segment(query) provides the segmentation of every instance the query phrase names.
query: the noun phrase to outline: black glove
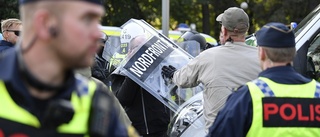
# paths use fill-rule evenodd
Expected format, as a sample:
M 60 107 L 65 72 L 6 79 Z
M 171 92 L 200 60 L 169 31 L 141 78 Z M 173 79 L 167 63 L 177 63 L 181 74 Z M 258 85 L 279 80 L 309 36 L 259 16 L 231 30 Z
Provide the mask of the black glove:
M 167 78 L 172 79 L 175 71 L 176 71 L 176 68 L 170 65 L 168 66 L 163 66 L 162 69 L 162 76 L 166 77 Z

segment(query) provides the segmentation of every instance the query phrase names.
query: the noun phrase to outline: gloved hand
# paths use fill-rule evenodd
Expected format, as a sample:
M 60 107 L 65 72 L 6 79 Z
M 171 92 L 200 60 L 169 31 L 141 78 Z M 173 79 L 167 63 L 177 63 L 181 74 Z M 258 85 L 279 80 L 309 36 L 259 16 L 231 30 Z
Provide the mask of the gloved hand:
M 176 71 L 176 68 L 170 65 L 168 66 L 163 66 L 162 69 L 162 76 L 166 77 L 167 78 L 172 79 L 175 71 Z

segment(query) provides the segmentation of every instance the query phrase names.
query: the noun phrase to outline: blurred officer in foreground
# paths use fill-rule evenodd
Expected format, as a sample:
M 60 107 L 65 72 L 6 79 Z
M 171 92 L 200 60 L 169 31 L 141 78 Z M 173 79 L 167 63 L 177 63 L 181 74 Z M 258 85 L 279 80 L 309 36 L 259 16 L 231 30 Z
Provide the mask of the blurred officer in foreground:
M 206 124 L 206 131 L 210 127 L 215 119 L 218 112 L 223 106 L 227 98 L 232 92 L 236 88 L 256 78 L 261 70 L 259 66 L 257 51 L 257 47 L 253 47 L 245 44 L 245 36 L 249 26 L 249 17 L 242 9 L 235 7 L 231 7 L 226 10 L 215 19 L 222 24 L 220 35 L 221 35 L 220 39 L 223 45 L 214 48 L 210 48 L 202 52 L 185 66 L 175 72 L 175 68 L 164 66 L 162 69 L 162 74 L 168 78 L 171 78 L 174 83 L 182 88 L 187 87 L 193 87 L 201 83 L 205 86 L 205 90 L 203 91 L 204 105 L 204 116 Z
M 20 34 L 20 30 L 22 26 L 21 20 L 12 18 L 13 19 L 7 19 L 2 21 L 1 24 L 1 31 L 3 36 L 3 40 L 0 41 L 0 52 L 2 52 L 10 48 L 14 47 L 14 46 L 17 42 Z M 0 37 L 2 37 L 1 35 Z
M 304 77 L 295 71 L 291 64 L 296 53 L 295 44 L 295 37 L 293 32 L 282 23 L 269 23 L 264 26 L 256 33 L 257 39 L 257 43 L 259 47 L 259 54 L 260 64 L 263 70 L 259 75 L 258 79 L 249 82 L 229 97 L 224 108 L 219 113 L 216 120 L 211 128 L 208 136 L 213 137 L 242 137 L 246 136 L 251 137 L 299 137 L 303 136 L 312 137 L 320 137 L 319 129 L 320 125 L 320 119 L 318 119 L 319 114 L 320 102 L 319 98 L 320 94 L 320 85 L 316 81 Z
M 125 125 L 122 120 L 119 120 L 119 109 L 115 107 L 115 99 L 103 84 L 99 84 L 93 81 L 73 73 L 73 69 L 88 67 L 94 62 L 94 56 L 99 45 L 98 44 L 101 34 L 98 26 L 100 18 L 104 15 L 104 9 L 100 0 L 20 0 L 20 8 L 21 18 L 24 25 L 22 32 L 22 39 L 17 48 L 11 49 L 4 55 L 0 57 L 0 121 L 0 134 L 4 136 L 27 136 L 38 137 L 61 136 L 83 136 L 87 135 L 97 137 L 117 137 L 136 136 L 134 129 Z

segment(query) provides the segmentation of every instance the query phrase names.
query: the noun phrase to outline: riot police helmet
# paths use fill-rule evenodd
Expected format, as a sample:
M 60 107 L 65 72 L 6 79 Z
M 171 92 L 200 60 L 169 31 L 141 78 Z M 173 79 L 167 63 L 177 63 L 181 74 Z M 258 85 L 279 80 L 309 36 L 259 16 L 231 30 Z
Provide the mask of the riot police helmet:
M 145 34 L 145 30 L 139 25 L 138 24 L 133 22 L 129 22 L 128 24 L 124 24 L 126 25 L 122 28 L 120 36 L 120 40 L 121 44 L 130 43 L 131 40 L 136 37 L 140 35 L 144 35 Z

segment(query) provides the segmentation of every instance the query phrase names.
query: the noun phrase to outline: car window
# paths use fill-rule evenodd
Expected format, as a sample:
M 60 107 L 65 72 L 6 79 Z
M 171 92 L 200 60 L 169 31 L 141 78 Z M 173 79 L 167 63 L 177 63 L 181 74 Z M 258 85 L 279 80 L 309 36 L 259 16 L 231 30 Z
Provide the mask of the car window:
M 313 74 L 315 79 L 320 80 L 319 78 L 320 76 L 320 33 L 318 33 L 315 38 L 311 40 L 311 43 L 309 48 L 308 49 L 308 60 L 307 65 L 308 71 L 313 71 L 314 74 Z
M 320 52 L 320 47 L 319 48 L 320 42 L 320 34 L 318 34 L 313 40 L 310 45 L 308 52 Z M 315 51 L 315 50 L 319 50 L 319 51 Z
M 319 15 L 320 9 L 320 5 L 317 6 L 317 7 L 304 18 L 294 30 L 295 32 L 296 37 L 298 34 L 299 36 L 299 32 L 300 34 L 303 29 L 304 31 L 304 29 L 310 22 L 310 21 L 314 20 L 312 19 L 315 18 L 318 13 Z

